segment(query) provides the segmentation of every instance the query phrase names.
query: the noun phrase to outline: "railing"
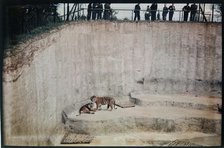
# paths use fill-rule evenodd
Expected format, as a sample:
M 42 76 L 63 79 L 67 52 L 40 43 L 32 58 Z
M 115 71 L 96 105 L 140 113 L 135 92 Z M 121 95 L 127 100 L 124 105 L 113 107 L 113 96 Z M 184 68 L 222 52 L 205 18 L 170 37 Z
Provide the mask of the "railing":
M 127 20 L 134 21 L 134 15 L 135 17 L 134 10 L 130 9 L 110 9 L 112 13 L 110 15 L 109 20 Z M 222 21 L 222 17 L 221 14 L 214 14 L 213 17 L 213 21 L 212 18 L 212 14 L 204 14 L 200 11 L 198 10 L 196 13 L 193 21 L 191 19 L 191 22 L 221 22 Z M 86 20 L 87 18 L 87 8 L 81 8 L 81 9 L 74 12 L 72 16 L 69 16 L 69 20 Z M 184 11 L 180 10 L 174 10 L 172 21 L 184 21 Z M 163 10 L 157 10 L 156 13 L 156 17 L 155 21 L 164 21 L 163 19 L 162 12 L 163 14 Z M 146 20 L 145 18 L 145 14 L 146 10 L 140 10 L 140 20 Z M 169 21 L 169 11 L 166 16 L 166 20 L 165 21 Z M 190 18 L 191 12 L 189 12 L 187 21 L 190 21 Z M 152 14 L 149 16 L 149 21 L 152 21 Z M 99 10 L 102 10 L 102 9 L 92 9 L 91 12 Z M 59 17 L 63 19 L 60 20 L 65 20 L 62 18 L 65 18 L 63 14 Z M 104 10 L 103 8 L 102 17 L 104 14 L 105 8 Z M 152 13 L 154 11 L 153 10 L 149 11 Z M 203 15 L 205 16 L 206 20 L 204 19 Z M 66 14 L 65 14 L 66 16 L 68 15 Z M 97 20 L 97 19 L 98 18 L 94 19 Z M 103 17 L 101 18 L 103 19 Z

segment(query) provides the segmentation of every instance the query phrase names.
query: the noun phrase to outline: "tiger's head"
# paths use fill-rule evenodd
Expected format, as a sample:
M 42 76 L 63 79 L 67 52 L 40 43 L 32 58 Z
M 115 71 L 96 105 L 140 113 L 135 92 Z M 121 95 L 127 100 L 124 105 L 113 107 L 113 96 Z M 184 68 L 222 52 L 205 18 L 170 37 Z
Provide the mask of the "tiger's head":
M 93 103 L 94 102 L 96 101 L 96 96 L 91 96 L 90 99 Z

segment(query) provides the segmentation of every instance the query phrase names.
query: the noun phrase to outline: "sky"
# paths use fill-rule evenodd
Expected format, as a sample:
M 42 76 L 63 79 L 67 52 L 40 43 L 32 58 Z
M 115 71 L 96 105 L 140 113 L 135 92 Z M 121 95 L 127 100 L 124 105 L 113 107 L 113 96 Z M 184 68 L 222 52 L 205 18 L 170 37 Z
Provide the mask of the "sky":
M 124 18 L 128 18 L 130 21 L 132 18 L 132 11 L 130 10 L 133 10 L 136 4 L 137 3 L 124 3 L 126 4 L 118 3 L 111 3 L 111 8 L 117 11 L 116 17 L 119 19 L 123 20 Z M 174 15 L 173 20 L 177 21 L 181 19 L 182 17 L 182 13 L 178 12 L 175 12 Z M 177 10 L 181 11 L 184 6 L 186 5 L 185 3 L 181 4 L 176 4 L 174 3 L 176 10 Z M 205 13 L 210 14 L 211 14 L 211 4 L 206 4 L 205 7 Z M 151 6 L 151 3 L 140 3 L 141 10 L 146 10 L 147 6 L 147 5 Z M 63 4 L 60 4 L 58 8 L 58 11 L 60 15 L 63 15 L 64 9 L 63 10 L 64 6 Z M 162 10 L 164 5 L 163 3 L 158 3 L 158 10 Z M 142 21 L 143 19 L 144 21 L 144 11 L 141 11 L 140 16 Z M 86 3 L 85 3 L 80 7 L 87 8 L 88 4 Z M 127 11 L 121 10 L 117 10 L 115 9 L 131 9 Z M 166 3 L 167 7 L 168 7 L 172 4 L 170 3 Z M 86 10 L 83 12 L 85 16 L 87 14 Z M 70 9 L 71 9 L 73 4 L 70 4 Z M 160 17 L 162 17 L 162 13 L 160 13 Z M 217 19 L 218 18 L 215 18 L 215 22 Z M 65 8 L 67 9 L 67 5 Z M 191 5 L 192 3 L 188 4 Z M 67 12 L 67 10 L 64 11 Z M 168 19 L 168 16 L 167 17 Z

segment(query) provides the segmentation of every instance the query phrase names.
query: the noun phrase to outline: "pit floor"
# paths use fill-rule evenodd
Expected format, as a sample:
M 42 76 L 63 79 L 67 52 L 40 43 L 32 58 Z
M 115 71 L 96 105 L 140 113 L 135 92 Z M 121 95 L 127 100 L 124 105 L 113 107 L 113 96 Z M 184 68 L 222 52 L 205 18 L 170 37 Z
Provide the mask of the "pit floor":
M 209 146 L 220 146 L 221 142 L 221 136 L 216 134 L 210 134 L 206 133 L 189 131 L 187 132 L 171 132 L 167 133 L 161 132 L 144 132 L 141 131 L 137 132 L 132 132 L 103 135 L 95 136 L 90 144 L 62 144 L 58 143 L 64 135 L 59 136 L 54 144 L 62 146 L 117 146 L 136 146 L 166 146 L 168 143 L 177 139 L 186 139 L 193 143 L 198 145 Z M 191 108 L 185 108 L 178 106 L 142 106 L 136 105 L 135 107 L 127 108 L 122 108 L 118 107 L 111 111 L 106 110 L 106 106 L 102 106 L 102 110 L 95 112 L 95 114 L 81 114 L 80 116 L 76 116 L 78 112 L 73 112 L 67 115 L 70 119 L 79 120 L 86 120 L 91 121 L 106 120 L 131 116 L 146 117 L 158 118 L 173 119 L 183 118 L 190 117 L 198 117 L 210 119 L 221 120 L 221 115 L 216 109 L 212 110 L 203 110 Z M 143 101 L 149 101 L 153 102 L 160 101 L 171 100 L 175 102 L 186 102 L 194 104 L 199 104 L 212 105 L 221 104 L 221 98 L 213 97 L 185 95 L 164 96 L 162 95 L 142 95 L 140 96 L 136 95 L 136 97 Z

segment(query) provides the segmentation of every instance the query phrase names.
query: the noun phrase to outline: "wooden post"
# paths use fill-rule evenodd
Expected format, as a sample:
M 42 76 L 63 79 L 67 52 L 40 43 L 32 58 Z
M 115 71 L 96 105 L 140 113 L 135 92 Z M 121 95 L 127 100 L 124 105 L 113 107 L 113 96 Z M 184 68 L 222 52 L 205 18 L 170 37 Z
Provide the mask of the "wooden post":
M 64 4 L 64 22 L 65 20 L 65 2 Z
M 67 3 L 67 21 L 69 21 L 69 3 Z
M 74 16 L 76 11 L 77 4 L 74 4 L 75 6 L 72 17 L 72 20 L 74 20 Z
M 207 22 L 207 20 L 205 16 L 204 12 L 199 4 L 199 9 L 202 13 L 203 19 L 203 21 Z
M 80 17 L 80 4 L 78 2 L 78 21 Z
M 200 20 L 200 2 L 198 6 L 199 7 L 199 11 L 198 18 L 198 23 Z
M 53 7 L 54 11 L 53 18 L 54 24 L 56 21 L 56 6 L 54 4 Z
M 134 20 L 133 17 L 133 15 L 134 11 L 132 9 L 132 22 Z
M 214 20 L 213 21 L 214 18 L 214 3 L 212 6 L 212 23 Z

